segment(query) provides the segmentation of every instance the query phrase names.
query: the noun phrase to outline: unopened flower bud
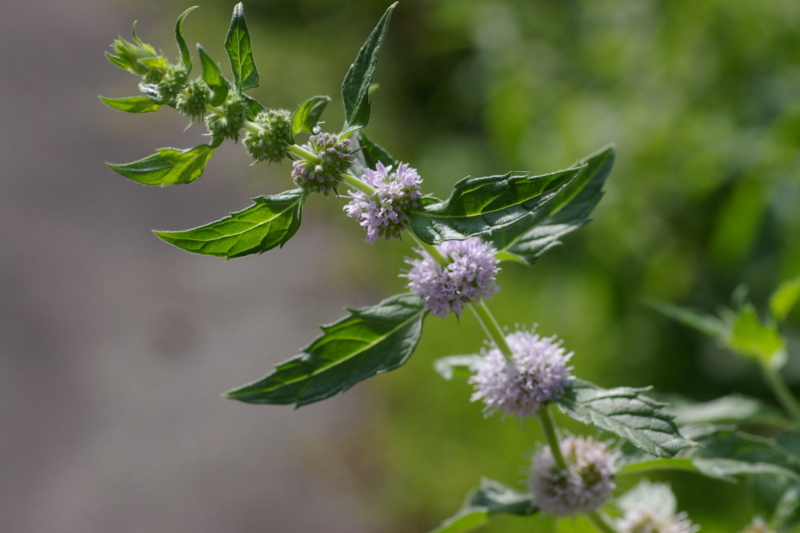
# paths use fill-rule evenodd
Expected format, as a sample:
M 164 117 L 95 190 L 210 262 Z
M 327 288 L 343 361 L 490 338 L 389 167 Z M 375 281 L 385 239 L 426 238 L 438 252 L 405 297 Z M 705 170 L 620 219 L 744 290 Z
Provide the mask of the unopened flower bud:
M 206 84 L 202 79 L 196 79 L 188 84 L 184 90 L 176 98 L 176 109 L 181 113 L 189 117 L 194 122 L 200 122 L 207 111 L 205 106 L 210 94 L 210 90 Z
M 178 95 L 184 88 L 186 84 L 188 76 L 188 70 L 182 65 L 169 65 L 157 86 L 158 92 L 162 101 L 171 102 L 175 100 Z
M 247 132 L 243 140 L 244 148 L 253 158 L 257 162 L 265 161 L 279 163 L 286 155 L 288 146 L 292 140 L 292 113 L 284 109 L 271 109 L 260 113 L 255 117 L 254 121 L 261 129 L 259 133 Z
M 311 136 L 308 143 L 302 147 L 319 158 L 318 162 L 301 159 L 294 162 L 292 174 L 295 183 L 303 189 L 314 192 L 320 192 L 327 195 L 334 191 L 341 180 L 341 174 L 347 171 L 350 167 L 354 158 L 350 150 L 350 139 L 340 139 L 337 135 L 323 132 Z
M 594 441 L 591 437 L 577 437 L 571 436 L 561 441 L 560 448 L 568 468 L 563 470 L 557 463 L 549 446 L 543 448 L 536 453 L 531 471 L 530 486 L 534 499 L 544 513 L 560 516 L 566 516 L 590 513 L 602 507 L 615 487 L 612 468 L 613 456 L 607 449 L 606 443 Z
M 112 42 L 112 47 L 117 56 L 109 55 L 109 59 L 117 66 L 128 71 L 141 76 L 145 76 L 153 70 L 153 66 L 139 60 L 152 60 L 159 59 L 163 60 L 164 65 L 164 69 L 166 69 L 167 62 L 165 58 L 160 58 L 153 47 L 143 43 L 135 44 L 120 38 Z
M 223 106 L 223 114 L 211 114 L 207 116 L 205 120 L 207 128 L 213 137 L 219 137 L 228 138 L 238 142 L 239 136 L 239 132 L 246 122 L 247 118 L 248 105 L 244 98 L 238 95 L 231 95 L 227 100 Z

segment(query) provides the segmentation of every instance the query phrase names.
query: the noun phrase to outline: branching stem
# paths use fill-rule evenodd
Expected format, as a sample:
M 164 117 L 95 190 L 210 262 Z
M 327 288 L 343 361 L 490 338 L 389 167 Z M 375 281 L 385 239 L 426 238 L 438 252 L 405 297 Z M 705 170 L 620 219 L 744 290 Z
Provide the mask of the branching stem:
M 788 387 L 778 370 L 777 370 L 765 364 L 762 366 L 767 383 L 783 407 L 792 418 L 795 423 L 800 423 L 800 405 L 797 400 Z

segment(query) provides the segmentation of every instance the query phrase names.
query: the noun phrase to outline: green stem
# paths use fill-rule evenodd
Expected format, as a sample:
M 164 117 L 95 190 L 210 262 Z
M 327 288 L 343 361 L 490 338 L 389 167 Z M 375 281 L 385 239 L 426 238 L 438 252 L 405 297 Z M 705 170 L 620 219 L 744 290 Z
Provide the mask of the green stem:
M 545 435 L 557 465 L 563 470 L 568 470 L 567 464 L 560 447 L 560 442 L 556 433 L 555 424 L 548 406 L 544 404 L 539 411 L 539 418 Z
M 495 318 L 487 306 L 483 303 L 479 304 L 469 304 L 473 311 L 492 341 L 508 360 L 511 356 L 512 352 L 506 341 L 504 332 Z
M 298 145 L 294 144 L 290 144 L 287 149 L 292 152 L 301 158 L 306 160 L 315 164 L 320 162 L 319 157 L 315 154 Z
M 607 533 L 618 533 L 615 527 L 611 523 L 607 516 L 597 511 L 586 514 L 587 517 L 593 524 L 596 527 L 601 531 Z
M 800 423 L 800 405 L 777 370 L 772 368 L 766 364 L 762 366 L 767 383 L 783 407 L 792 418 L 795 423 Z
M 369 195 L 371 195 L 375 192 L 373 187 L 356 177 L 346 173 L 339 174 L 343 181 L 352 187 L 357 189 Z

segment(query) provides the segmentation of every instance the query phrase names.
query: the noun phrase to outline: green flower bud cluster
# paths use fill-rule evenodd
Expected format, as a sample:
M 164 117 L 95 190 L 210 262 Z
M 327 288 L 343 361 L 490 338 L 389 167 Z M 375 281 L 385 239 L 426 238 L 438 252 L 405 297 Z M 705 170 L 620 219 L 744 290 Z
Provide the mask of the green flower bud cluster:
M 156 90 L 161 101 L 170 103 L 174 103 L 179 93 L 183 90 L 186 85 L 188 77 L 188 70 L 182 65 L 169 65 L 157 85 Z
M 211 136 L 215 138 L 227 138 L 238 142 L 239 136 L 239 132 L 243 127 L 247 119 L 248 104 L 244 97 L 235 94 L 228 97 L 227 101 L 222 105 L 222 114 L 211 114 L 206 117 L 205 122 Z
M 271 109 L 260 113 L 255 117 L 254 122 L 261 129 L 257 133 L 248 131 L 245 135 L 243 142 L 245 149 L 253 158 L 256 163 L 265 161 L 279 163 L 286 157 L 288 145 L 293 142 L 292 133 L 292 114 L 289 110 L 281 109 Z
M 134 74 L 142 76 L 148 75 L 152 71 L 152 66 L 148 65 L 148 60 L 165 59 L 158 55 L 153 47 L 144 43 L 137 38 L 134 31 L 134 39 L 136 43 L 129 42 L 121 38 L 117 39 L 112 43 L 112 47 L 117 55 L 106 54 L 110 61 L 117 66 Z
M 206 104 L 210 96 L 210 91 L 206 83 L 201 79 L 196 79 L 186 85 L 185 89 L 176 96 L 176 109 L 181 113 L 189 117 L 192 122 L 201 122 L 206 112 Z

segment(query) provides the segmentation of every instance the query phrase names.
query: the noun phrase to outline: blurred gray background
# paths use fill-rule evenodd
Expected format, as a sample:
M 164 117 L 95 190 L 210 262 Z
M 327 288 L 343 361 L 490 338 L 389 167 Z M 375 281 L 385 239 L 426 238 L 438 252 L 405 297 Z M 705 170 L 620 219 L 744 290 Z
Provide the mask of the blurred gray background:
M 330 450 L 340 439 L 357 438 L 364 408 L 356 392 L 294 413 L 291 408 L 259 408 L 221 399 L 219 393 L 263 375 L 316 334 L 315 324 L 338 318 L 343 304 L 360 305 L 359 297 L 339 290 L 328 258 L 338 238 L 313 218 L 282 252 L 230 262 L 187 254 L 159 242 L 148 229 L 192 227 L 248 205 L 247 198 L 279 186 L 232 179 L 234 175 L 254 175 L 237 147 L 222 148 L 207 169 L 207 176 L 190 188 L 146 188 L 116 176 L 102 162 L 139 160 L 159 146 L 190 146 L 199 133 L 182 134 L 185 124 L 174 112 L 135 117 L 110 110 L 97 101 L 98 94 L 120 97 L 135 93 L 135 79 L 111 66 L 102 55 L 117 34 L 126 35 L 133 19 L 172 56 L 174 45 L 168 32 L 179 10 L 153 2 L 120 4 L 88 0 L 12 2 L 0 20 L 0 106 L 2 110 L 0 204 L 0 448 L 0 532 L 367 531 L 362 506 L 335 477 Z M 228 17 L 213 21 L 224 36 Z

